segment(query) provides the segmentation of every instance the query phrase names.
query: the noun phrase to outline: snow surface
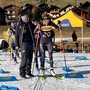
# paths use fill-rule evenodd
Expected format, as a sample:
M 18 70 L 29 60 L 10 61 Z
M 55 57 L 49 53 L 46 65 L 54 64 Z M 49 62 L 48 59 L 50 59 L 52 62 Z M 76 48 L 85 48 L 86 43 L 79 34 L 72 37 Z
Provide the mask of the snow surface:
M 64 67 L 65 67 L 65 59 L 67 65 L 70 69 L 75 70 L 71 72 L 68 72 L 68 74 L 71 73 L 82 73 L 85 78 L 65 78 L 62 80 L 57 79 L 53 77 L 47 76 L 47 77 L 43 82 L 41 78 L 41 77 L 36 76 L 36 77 L 31 78 L 27 79 L 22 79 L 19 75 L 19 71 L 20 61 L 22 60 L 18 59 L 18 64 L 14 64 L 14 62 L 12 61 L 10 61 L 10 52 L 4 52 L 0 51 L 0 69 L 2 69 L 6 71 L 10 71 L 10 73 L 8 74 L 0 74 L 0 78 L 2 76 L 14 76 L 19 80 L 17 81 L 1 82 L 0 83 L 0 87 L 1 85 L 14 86 L 19 88 L 19 90 L 90 90 L 90 54 L 82 53 L 66 53 L 64 54 L 59 52 L 57 53 L 58 52 L 53 53 L 54 61 L 54 70 L 56 73 L 57 74 L 65 75 L 67 72 L 61 69 Z M 49 69 L 50 65 L 46 62 L 45 61 L 45 73 L 46 75 L 50 75 Z M 77 56 L 83 56 L 87 57 L 88 60 L 75 60 L 76 55 Z M 35 67 L 35 63 L 33 63 L 34 67 L 34 69 L 33 74 L 37 75 L 38 73 Z M 46 51 L 46 61 L 48 60 L 48 54 Z M 65 55 L 65 58 L 64 57 Z
M 85 40 L 90 40 L 90 37 L 82 37 L 84 38 L 79 38 L 77 39 L 81 41 L 82 39 Z M 68 40 L 69 42 L 73 40 L 72 39 L 71 37 L 67 38 L 62 38 L 62 40 Z M 55 38 L 55 42 L 60 42 L 60 38 Z

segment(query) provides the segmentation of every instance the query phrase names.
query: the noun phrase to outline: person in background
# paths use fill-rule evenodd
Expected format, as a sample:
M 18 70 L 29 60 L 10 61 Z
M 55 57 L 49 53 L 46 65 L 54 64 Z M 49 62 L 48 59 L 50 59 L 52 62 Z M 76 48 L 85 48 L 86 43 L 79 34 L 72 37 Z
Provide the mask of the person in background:
M 73 31 L 72 35 L 72 39 L 73 41 L 77 41 L 77 38 L 76 31 Z
M 76 50 L 77 48 L 77 54 L 78 52 L 79 41 L 77 39 L 76 31 L 73 31 L 72 35 L 72 39 L 74 43 L 75 41 Z
M 14 60 L 16 63 L 17 61 L 17 57 L 16 59 L 17 55 L 20 59 L 19 54 L 18 50 L 15 48 L 15 37 L 16 27 L 14 22 L 11 22 L 11 25 L 9 35 L 9 42 L 11 55 L 11 60 L 15 59 Z
M 19 73 L 22 78 L 26 79 L 28 75 L 30 77 L 32 77 L 34 76 L 31 72 L 32 61 L 33 57 L 33 51 L 34 37 L 34 30 L 36 26 L 33 24 L 32 23 L 28 16 L 26 15 L 22 15 L 20 20 L 17 26 L 16 35 L 15 34 L 16 38 L 16 49 L 22 48 L 21 49 L 21 62 L 19 70 L 21 72 Z

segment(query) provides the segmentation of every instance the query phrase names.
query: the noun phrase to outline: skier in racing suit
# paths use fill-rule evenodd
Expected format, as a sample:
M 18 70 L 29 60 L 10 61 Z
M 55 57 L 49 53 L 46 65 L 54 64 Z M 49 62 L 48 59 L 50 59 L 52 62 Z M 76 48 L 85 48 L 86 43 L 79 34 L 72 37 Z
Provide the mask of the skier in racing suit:
M 54 36 L 55 35 L 53 29 L 52 31 L 52 27 L 54 27 L 59 30 L 59 26 L 58 26 L 54 23 L 51 21 L 49 17 L 44 17 L 42 23 L 40 25 L 40 30 L 41 28 L 40 35 L 40 43 L 41 57 L 41 75 L 44 76 L 44 73 L 45 69 L 44 71 L 45 61 L 45 48 L 46 46 L 49 54 L 50 66 L 50 71 L 51 75 L 55 76 L 56 75 L 53 69 L 53 55 L 52 57 L 53 51 L 53 46 L 52 39 Z

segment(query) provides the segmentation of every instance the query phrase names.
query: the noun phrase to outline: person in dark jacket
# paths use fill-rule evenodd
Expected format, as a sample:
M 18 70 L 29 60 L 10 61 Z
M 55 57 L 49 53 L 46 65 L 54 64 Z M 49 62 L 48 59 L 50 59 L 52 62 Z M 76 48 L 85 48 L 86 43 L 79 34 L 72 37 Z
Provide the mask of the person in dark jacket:
M 78 49 L 79 41 L 78 43 L 77 38 L 76 31 L 73 31 L 72 36 L 73 43 L 74 41 L 77 49 L 77 53 L 78 53 Z
M 30 23 L 29 17 L 27 15 L 23 15 L 22 17 L 21 15 L 21 20 L 19 22 L 17 26 L 16 35 L 16 48 L 18 49 L 20 46 L 21 50 L 21 59 L 20 72 L 20 76 L 23 78 L 28 78 L 26 77 L 27 75 L 33 77 L 31 76 L 35 76 L 31 73 L 31 69 L 33 54 L 33 47 L 34 41 L 33 37 L 34 33 L 33 34 L 35 27 L 34 23 L 33 25 L 31 21 Z
M 76 31 L 73 31 L 72 36 L 73 41 L 77 41 L 77 38 Z

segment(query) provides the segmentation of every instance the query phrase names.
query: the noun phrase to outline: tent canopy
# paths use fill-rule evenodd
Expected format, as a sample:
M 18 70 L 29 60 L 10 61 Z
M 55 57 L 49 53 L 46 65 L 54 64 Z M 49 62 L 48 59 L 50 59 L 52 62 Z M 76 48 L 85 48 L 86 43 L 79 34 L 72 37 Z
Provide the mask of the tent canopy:
M 65 14 L 62 16 L 52 21 L 56 24 L 57 24 L 58 20 L 62 21 L 61 22 L 61 26 L 64 28 L 78 27 L 86 26 L 86 22 L 79 16 L 71 10 L 69 11 Z

